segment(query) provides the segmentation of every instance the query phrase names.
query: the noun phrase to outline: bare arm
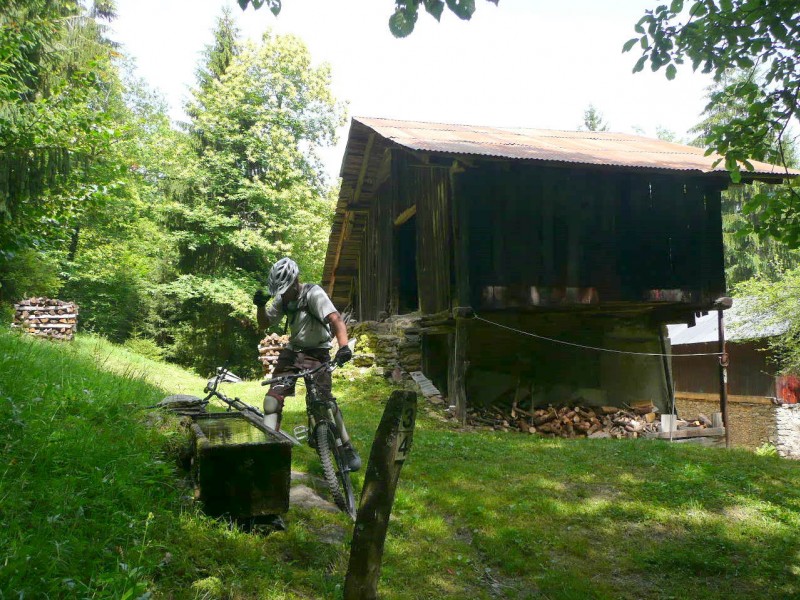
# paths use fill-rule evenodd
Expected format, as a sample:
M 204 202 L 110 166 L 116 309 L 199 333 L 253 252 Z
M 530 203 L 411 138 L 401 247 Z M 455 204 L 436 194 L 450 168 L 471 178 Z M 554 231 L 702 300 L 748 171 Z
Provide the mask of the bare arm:
M 347 328 L 345 322 L 343 321 L 339 312 L 334 312 L 329 314 L 326 318 L 331 327 L 332 332 L 336 338 L 340 348 L 346 346 L 348 342 Z
M 267 329 L 270 325 L 270 321 L 266 311 L 266 305 L 264 306 L 256 306 L 256 312 L 257 322 L 259 331 L 263 331 Z

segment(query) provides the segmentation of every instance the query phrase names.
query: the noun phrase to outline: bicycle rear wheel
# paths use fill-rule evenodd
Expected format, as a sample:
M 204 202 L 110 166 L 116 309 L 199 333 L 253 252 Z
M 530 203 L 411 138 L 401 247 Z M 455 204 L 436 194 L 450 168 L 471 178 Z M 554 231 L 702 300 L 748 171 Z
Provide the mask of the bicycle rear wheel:
M 319 455 L 325 479 L 336 505 L 354 520 L 356 515 L 355 499 L 349 470 L 345 464 L 342 449 L 336 445 L 336 436 L 335 432 L 327 421 L 322 421 L 317 426 L 314 433 L 316 441 L 316 451 Z

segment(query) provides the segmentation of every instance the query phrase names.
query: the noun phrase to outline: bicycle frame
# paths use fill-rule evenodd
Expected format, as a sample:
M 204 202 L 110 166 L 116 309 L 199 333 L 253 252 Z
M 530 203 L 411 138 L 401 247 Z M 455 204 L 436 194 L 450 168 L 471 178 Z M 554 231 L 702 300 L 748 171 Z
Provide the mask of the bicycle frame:
M 335 363 L 324 363 L 312 369 L 306 369 L 296 374 L 288 374 L 262 381 L 261 385 L 265 386 L 275 382 L 303 379 L 306 387 L 306 411 L 309 425 L 304 432 L 302 426 L 294 428 L 295 437 L 301 441 L 307 435 L 312 437 L 318 423 L 323 419 L 329 422 L 336 434 L 336 441 L 337 451 L 342 445 L 341 437 L 335 416 L 336 412 L 336 404 L 334 399 L 326 400 L 319 397 L 318 387 L 312 376 L 323 369 L 327 369 L 332 372 L 338 367 Z
M 313 376 L 322 369 L 335 370 L 338 366 L 334 363 L 323 363 L 316 368 L 304 370 L 296 374 L 285 375 L 264 381 L 262 386 L 279 381 L 289 381 L 303 378 L 306 386 L 306 409 L 309 426 L 303 433 L 308 434 L 310 443 L 314 441 L 313 446 L 320 458 L 325 479 L 332 494 L 335 504 L 354 520 L 356 515 L 355 498 L 353 491 L 349 465 L 346 459 L 344 445 L 342 438 L 343 424 L 334 398 L 322 398 L 317 384 Z M 300 427 L 294 429 L 296 434 L 299 429 L 304 429 Z
M 219 385 L 224 382 L 235 383 L 241 382 L 240 378 L 229 372 L 226 368 L 219 367 L 217 376 L 208 381 L 204 390 L 207 394 L 203 399 L 203 403 L 208 403 L 211 398 L 217 398 L 227 405 L 227 412 L 235 409 L 242 413 L 252 422 L 264 428 L 264 413 L 255 407 L 244 402 L 237 397 L 231 399 L 218 390 Z M 278 435 L 288 440 L 294 445 L 300 445 L 300 441 L 291 435 L 283 431 L 273 431 Z

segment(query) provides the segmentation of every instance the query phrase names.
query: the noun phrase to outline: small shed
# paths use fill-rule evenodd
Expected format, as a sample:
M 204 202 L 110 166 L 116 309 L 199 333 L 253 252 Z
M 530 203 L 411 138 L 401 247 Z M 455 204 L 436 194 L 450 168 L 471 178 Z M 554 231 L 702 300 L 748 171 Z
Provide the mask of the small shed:
M 784 448 L 787 444 L 800 446 L 800 414 L 797 410 L 800 393 L 800 376 L 781 373 L 779 359 L 768 347 L 768 339 L 784 334 L 787 327 L 759 311 L 753 298 L 734 298 L 732 307 L 723 314 L 728 358 L 727 378 L 728 406 L 732 444 L 755 449 L 768 441 Z M 718 349 L 719 328 L 717 312 L 712 312 L 698 317 L 693 325 L 680 324 L 669 325 L 668 330 L 673 356 L 672 364 L 676 409 L 679 416 L 694 418 L 700 413 L 709 414 L 719 408 L 719 365 L 716 357 L 686 357 L 681 355 L 715 353 Z
M 488 127 L 366 118 L 353 118 L 341 170 L 342 182 L 324 267 L 323 283 L 337 307 L 349 307 L 359 320 L 373 320 L 396 314 L 420 313 L 423 369 L 440 389 L 447 392 L 463 413 L 468 403 L 488 403 L 504 393 L 534 405 L 580 400 L 588 404 L 621 404 L 648 399 L 665 409 L 671 392 L 665 323 L 692 321 L 696 312 L 708 310 L 725 289 L 720 195 L 730 182 L 729 174 L 701 149 L 627 134 Z M 786 175 L 772 165 L 753 162 L 754 170 L 743 174 L 746 180 L 779 181 Z M 478 319 L 450 318 L 455 307 L 472 307 Z

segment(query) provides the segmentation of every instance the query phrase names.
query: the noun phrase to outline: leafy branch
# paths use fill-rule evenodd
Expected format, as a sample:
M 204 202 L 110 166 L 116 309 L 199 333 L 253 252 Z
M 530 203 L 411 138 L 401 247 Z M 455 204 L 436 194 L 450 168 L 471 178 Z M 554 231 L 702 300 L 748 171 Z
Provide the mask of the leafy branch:
M 389 19 L 389 29 L 394 36 L 400 38 L 406 37 L 413 32 L 418 16 L 420 4 L 422 4 L 426 12 L 440 22 L 445 6 L 461 20 L 470 20 L 475 10 L 475 0 L 395 0 L 395 10 Z M 270 11 L 276 16 L 280 13 L 282 6 L 282 0 L 238 0 L 239 5 L 244 11 L 251 4 L 255 10 L 266 4 Z M 497 5 L 500 0 L 485 0 Z
M 706 112 L 711 112 L 734 99 L 745 108 L 727 121 L 710 126 L 704 139 L 708 154 L 716 152 L 722 156 L 734 182 L 741 181 L 741 169 L 753 170 L 751 160 L 779 162 L 790 176 L 791 152 L 787 152 L 786 134 L 791 124 L 797 120 L 800 90 L 800 14 L 795 0 L 696 0 L 686 7 L 683 0 L 674 0 L 647 11 L 634 27 L 638 35 L 624 43 L 623 52 L 628 52 L 638 45 L 643 53 L 633 68 L 634 72 L 642 71 L 648 62 L 654 72 L 664 68 L 667 79 L 675 79 L 677 66 L 689 61 L 693 69 L 712 74 L 718 82 L 730 71 L 749 70 L 752 76 L 732 82 L 711 96 Z M 800 197 L 795 186 L 788 182 L 781 189 L 757 194 L 745 209 L 760 213 L 761 234 L 773 235 L 794 246 L 800 246 Z

